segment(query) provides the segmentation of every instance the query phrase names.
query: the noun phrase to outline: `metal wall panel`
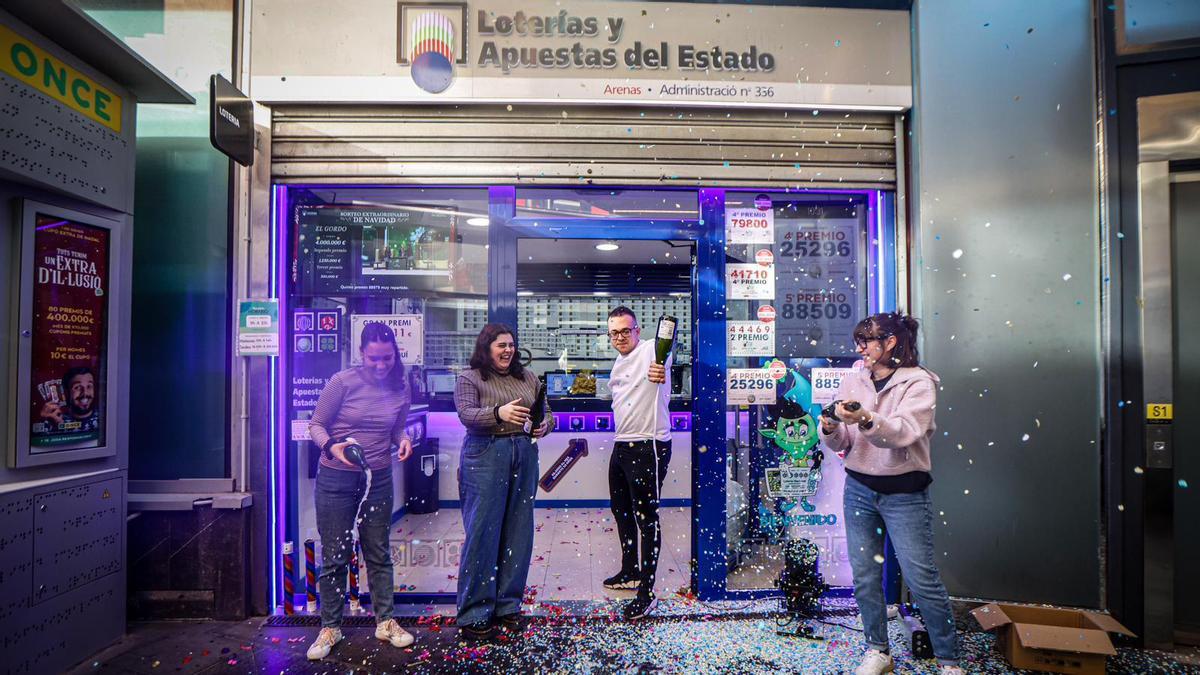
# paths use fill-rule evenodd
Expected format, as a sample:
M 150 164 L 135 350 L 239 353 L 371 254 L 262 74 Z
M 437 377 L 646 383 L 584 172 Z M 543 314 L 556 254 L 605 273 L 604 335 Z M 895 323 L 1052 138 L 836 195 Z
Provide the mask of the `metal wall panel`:
M 121 571 L 124 516 L 123 481 L 121 477 L 38 494 L 34 500 L 33 600 L 40 603 L 68 592 L 104 577 Z
M 1080 0 L 1047 3 L 1030 0 L 919 0 L 914 9 L 918 93 L 914 110 L 914 288 L 924 335 L 924 362 L 942 377 L 933 454 L 935 530 L 938 563 L 952 595 L 1097 607 L 1101 604 L 1100 471 L 1101 390 L 1098 210 L 1092 3 Z
M 113 471 L 89 478 L 70 480 L 9 493 L 0 498 L 0 654 L 4 672 L 39 673 L 60 672 L 119 638 L 125 627 L 124 520 L 125 473 Z M 86 536 L 69 536 L 72 531 L 86 532 Z
M 273 175 L 280 182 L 342 182 L 388 184 L 487 184 L 491 183 L 709 185 L 797 188 L 820 187 L 873 187 L 895 189 L 895 115 L 838 112 L 685 110 L 565 106 L 477 106 L 292 106 L 275 108 L 272 143 Z

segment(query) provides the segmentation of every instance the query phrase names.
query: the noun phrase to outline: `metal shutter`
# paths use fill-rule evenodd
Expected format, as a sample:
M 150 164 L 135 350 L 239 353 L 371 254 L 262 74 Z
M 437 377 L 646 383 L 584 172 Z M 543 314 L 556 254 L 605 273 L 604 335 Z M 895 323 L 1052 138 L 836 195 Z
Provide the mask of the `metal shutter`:
M 765 110 L 736 110 L 517 105 L 405 106 L 304 106 L 280 106 L 273 109 L 272 174 L 279 183 L 465 184 L 694 185 L 773 187 L 779 188 L 844 187 L 894 189 L 896 178 L 896 118 L 894 114 Z

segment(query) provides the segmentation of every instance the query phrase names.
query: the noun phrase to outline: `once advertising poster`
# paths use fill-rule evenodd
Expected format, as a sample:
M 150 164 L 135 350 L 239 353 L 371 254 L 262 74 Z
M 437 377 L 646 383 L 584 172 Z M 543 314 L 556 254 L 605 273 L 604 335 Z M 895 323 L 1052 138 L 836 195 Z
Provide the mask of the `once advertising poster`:
M 110 232 L 106 229 L 42 214 L 35 217 L 32 317 L 31 388 L 29 402 L 31 454 L 38 454 L 63 449 L 99 448 L 104 437 L 105 413 L 106 350 L 108 313 Z

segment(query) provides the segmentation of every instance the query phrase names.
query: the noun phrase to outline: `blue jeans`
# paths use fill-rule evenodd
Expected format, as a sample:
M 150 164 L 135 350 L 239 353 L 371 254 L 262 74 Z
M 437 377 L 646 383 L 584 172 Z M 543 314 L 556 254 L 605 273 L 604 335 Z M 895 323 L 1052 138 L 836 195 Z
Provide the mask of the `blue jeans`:
M 957 636 L 949 599 L 934 561 L 931 501 L 927 489 L 917 493 L 899 494 L 883 494 L 873 491 L 847 474 L 844 491 L 844 512 L 848 549 L 854 580 L 854 593 L 861 615 L 867 643 L 870 647 L 884 651 L 888 649 L 887 614 L 883 589 L 883 541 L 885 532 L 892 542 L 905 581 L 918 604 L 938 662 L 942 664 L 956 664 L 958 660 Z
M 470 624 L 519 613 L 532 555 L 534 527 L 534 504 L 539 470 L 537 448 L 526 435 L 509 436 L 467 436 L 462 448 L 459 486 L 465 538 L 460 557 L 457 598 L 458 624 Z
M 340 625 L 346 600 L 348 564 L 351 556 L 352 533 L 359 505 L 366 487 L 366 472 L 331 469 L 321 466 L 318 472 L 314 499 L 317 523 L 322 549 L 319 585 L 321 623 L 323 627 L 336 627 Z M 376 622 L 382 622 L 392 617 L 394 604 L 393 567 L 389 546 L 389 532 L 394 500 L 391 469 L 373 471 L 371 490 L 362 507 L 363 517 L 357 528 L 368 575 L 371 603 Z

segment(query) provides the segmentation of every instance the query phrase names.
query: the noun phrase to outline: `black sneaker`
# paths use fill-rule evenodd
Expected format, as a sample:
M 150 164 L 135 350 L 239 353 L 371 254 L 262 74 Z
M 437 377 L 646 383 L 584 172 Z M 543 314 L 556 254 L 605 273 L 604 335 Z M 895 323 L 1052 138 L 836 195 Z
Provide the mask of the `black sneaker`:
M 494 635 L 494 631 L 491 625 L 485 621 L 458 625 L 460 639 L 469 642 L 479 642 L 491 639 Z
M 623 616 L 626 621 L 635 621 L 646 617 L 657 602 L 657 598 L 653 594 L 647 595 L 639 594 L 636 598 L 625 605 L 622 611 Z
M 517 634 L 522 631 L 521 617 L 520 613 L 515 613 L 495 618 L 495 626 L 506 633 Z
M 603 587 L 615 590 L 631 590 L 636 589 L 640 581 L 640 575 L 636 572 L 621 571 L 603 581 Z

